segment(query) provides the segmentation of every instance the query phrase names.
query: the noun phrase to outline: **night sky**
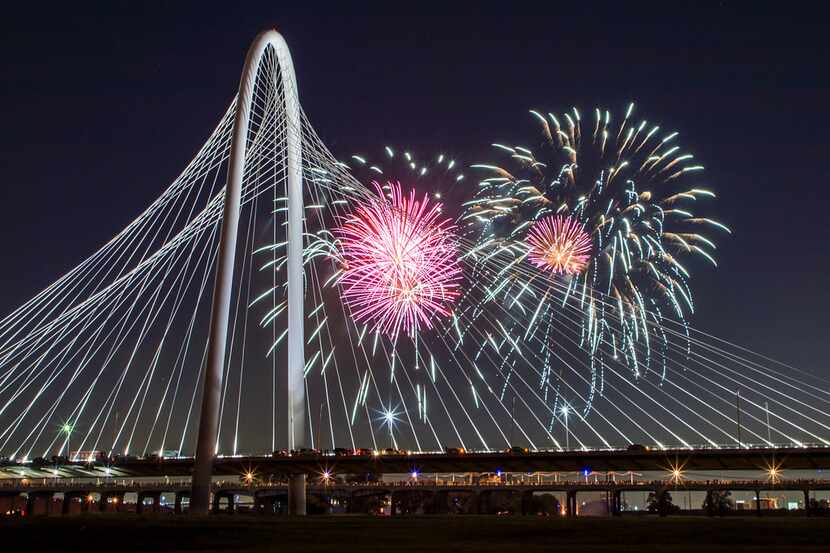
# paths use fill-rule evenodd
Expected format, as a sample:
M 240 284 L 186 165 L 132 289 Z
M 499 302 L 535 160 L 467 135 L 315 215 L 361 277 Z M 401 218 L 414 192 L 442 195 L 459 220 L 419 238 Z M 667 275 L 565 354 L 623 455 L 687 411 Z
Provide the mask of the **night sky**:
M 665 3 L 625 10 L 592 5 L 524 18 L 459 12 L 456 16 L 371 17 L 343 15 L 322 7 L 316 13 L 286 14 L 277 1 L 262 8 L 194 5 L 191 10 L 164 4 L 136 6 L 114 1 L 107 9 L 52 9 L 38 4 L 39 12 L 4 13 L 0 41 L 0 111 L 0 184 L 3 284 L 0 290 L 0 312 L 7 313 L 90 254 L 123 227 L 167 186 L 206 138 L 234 95 L 247 46 L 259 30 L 276 26 L 291 46 L 304 108 L 326 144 L 338 157 L 395 143 L 424 152 L 449 151 L 470 164 L 494 158 L 490 142 L 527 143 L 538 131 L 526 110 L 563 111 L 576 104 L 586 111 L 598 105 L 620 113 L 634 99 L 638 115 L 681 132 L 681 142 L 706 168 L 705 183 L 721 196 L 709 213 L 733 228 L 734 236 L 720 240 L 718 271 L 698 262 L 692 266 L 698 313 L 691 321 L 695 327 L 825 376 L 830 298 L 826 285 L 830 259 L 826 247 L 830 193 L 827 134 L 830 125 L 827 22 L 821 13 L 790 13 L 786 5 L 760 14 L 755 4 Z

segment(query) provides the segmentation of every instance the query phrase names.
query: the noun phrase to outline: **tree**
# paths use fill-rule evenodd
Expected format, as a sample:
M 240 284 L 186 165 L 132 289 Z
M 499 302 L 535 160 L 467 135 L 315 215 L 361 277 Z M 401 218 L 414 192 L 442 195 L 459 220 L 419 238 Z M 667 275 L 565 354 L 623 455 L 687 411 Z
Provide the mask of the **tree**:
M 679 512 L 681 510 L 679 506 L 673 504 L 673 500 L 670 492 L 666 491 L 663 495 L 664 507 L 666 514 Z M 659 496 L 654 492 L 650 492 L 647 499 L 647 510 L 650 512 L 655 513 L 660 511 L 660 505 Z
M 544 494 L 534 495 L 530 498 L 528 513 L 531 514 L 558 515 L 560 511 L 560 506 L 559 502 L 553 494 L 545 493 Z
M 706 512 L 716 513 L 722 516 L 734 508 L 734 503 L 731 497 L 731 491 L 727 490 L 725 491 L 711 490 L 704 501 L 703 508 Z
M 811 511 L 816 512 L 823 512 L 827 511 L 830 507 L 830 502 L 826 499 L 821 499 L 811 498 L 809 503 L 809 507 Z
M 422 514 L 428 510 L 427 505 L 432 498 L 431 493 L 421 490 L 407 490 L 409 491 L 398 492 L 394 495 L 394 499 L 393 503 L 396 509 L 396 514 L 408 515 L 415 514 Z

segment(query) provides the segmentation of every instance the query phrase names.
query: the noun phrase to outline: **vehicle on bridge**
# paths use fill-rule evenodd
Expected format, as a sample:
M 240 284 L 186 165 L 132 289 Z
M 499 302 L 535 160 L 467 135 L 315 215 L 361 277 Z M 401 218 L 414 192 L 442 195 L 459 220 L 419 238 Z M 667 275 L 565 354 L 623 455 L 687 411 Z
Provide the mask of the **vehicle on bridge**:
M 134 462 L 140 460 L 139 456 L 133 455 L 115 455 L 112 459 L 114 464 Z
M 74 461 L 78 462 L 95 463 L 107 462 L 109 459 L 105 451 L 99 450 L 83 450 L 79 451 L 71 452 L 69 458 Z

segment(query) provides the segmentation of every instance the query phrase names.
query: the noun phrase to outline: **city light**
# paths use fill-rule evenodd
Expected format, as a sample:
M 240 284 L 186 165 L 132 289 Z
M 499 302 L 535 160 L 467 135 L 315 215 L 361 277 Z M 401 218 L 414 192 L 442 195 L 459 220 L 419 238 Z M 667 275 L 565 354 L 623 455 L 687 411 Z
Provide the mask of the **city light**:
M 782 472 L 779 465 L 771 465 L 767 467 L 767 480 L 771 483 L 776 484 L 780 482 Z
M 66 435 L 65 445 L 66 449 L 67 457 L 71 463 L 72 459 L 72 455 L 70 445 L 70 437 L 74 427 L 72 424 L 68 422 L 63 423 L 60 429 L 62 433 Z
M 332 474 L 330 470 L 326 469 L 321 473 L 320 478 L 324 483 L 328 483 L 332 478 Z
M 390 410 L 386 410 L 383 415 L 384 422 L 388 425 L 392 425 L 398 421 L 397 415 L 394 411 Z
M 397 424 L 400 420 L 399 413 L 396 408 L 389 407 L 385 407 L 380 413 L 381 416 L 377 420 L 381 421 L 381 426 L 384 426 L 388 428 L 390 443 L 390 447 L 396 447 L 394 435 L 394 431 Z
M 669 476 L 669 481 L 674 484 L 680 484 L 685 478 L 685 474 L 683 470 L 686 463 L 675 462 L 669 466 L 668 470 Z

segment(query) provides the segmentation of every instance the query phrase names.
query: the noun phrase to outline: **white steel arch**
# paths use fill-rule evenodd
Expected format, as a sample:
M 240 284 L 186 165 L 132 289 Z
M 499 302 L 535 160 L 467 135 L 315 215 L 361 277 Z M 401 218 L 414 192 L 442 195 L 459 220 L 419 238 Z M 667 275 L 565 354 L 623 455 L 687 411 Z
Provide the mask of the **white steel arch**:
M 293 450 L 305 445 L 304 411 L 305 407 L 304 360 L 302 233 L 303 202 L 302 187 L 301 118 L 295 73 L 289 49 L 282 36 L 274 29 L 262 32 L 256 37 L 247 54 L 238 91 L 225 194 L 223 222 L 217 260 L 204 387 L 194 471 L 190 510 L 196 514 L 207 514 L 209 508 L 212 468 L 215 451 L 223 373 L 228 329 L 247 142 L 253 95 L 263 56 L 269 47 L 273 49 L 277 59 L 284 96 L 284 109 L 286 113 L 287 225 L 287 254 L 288 352 L 287 383 L 288 447 Z M 289 510 L 294 514 L 305 514 L 305 474 L 292 477 L 289 493 Z

